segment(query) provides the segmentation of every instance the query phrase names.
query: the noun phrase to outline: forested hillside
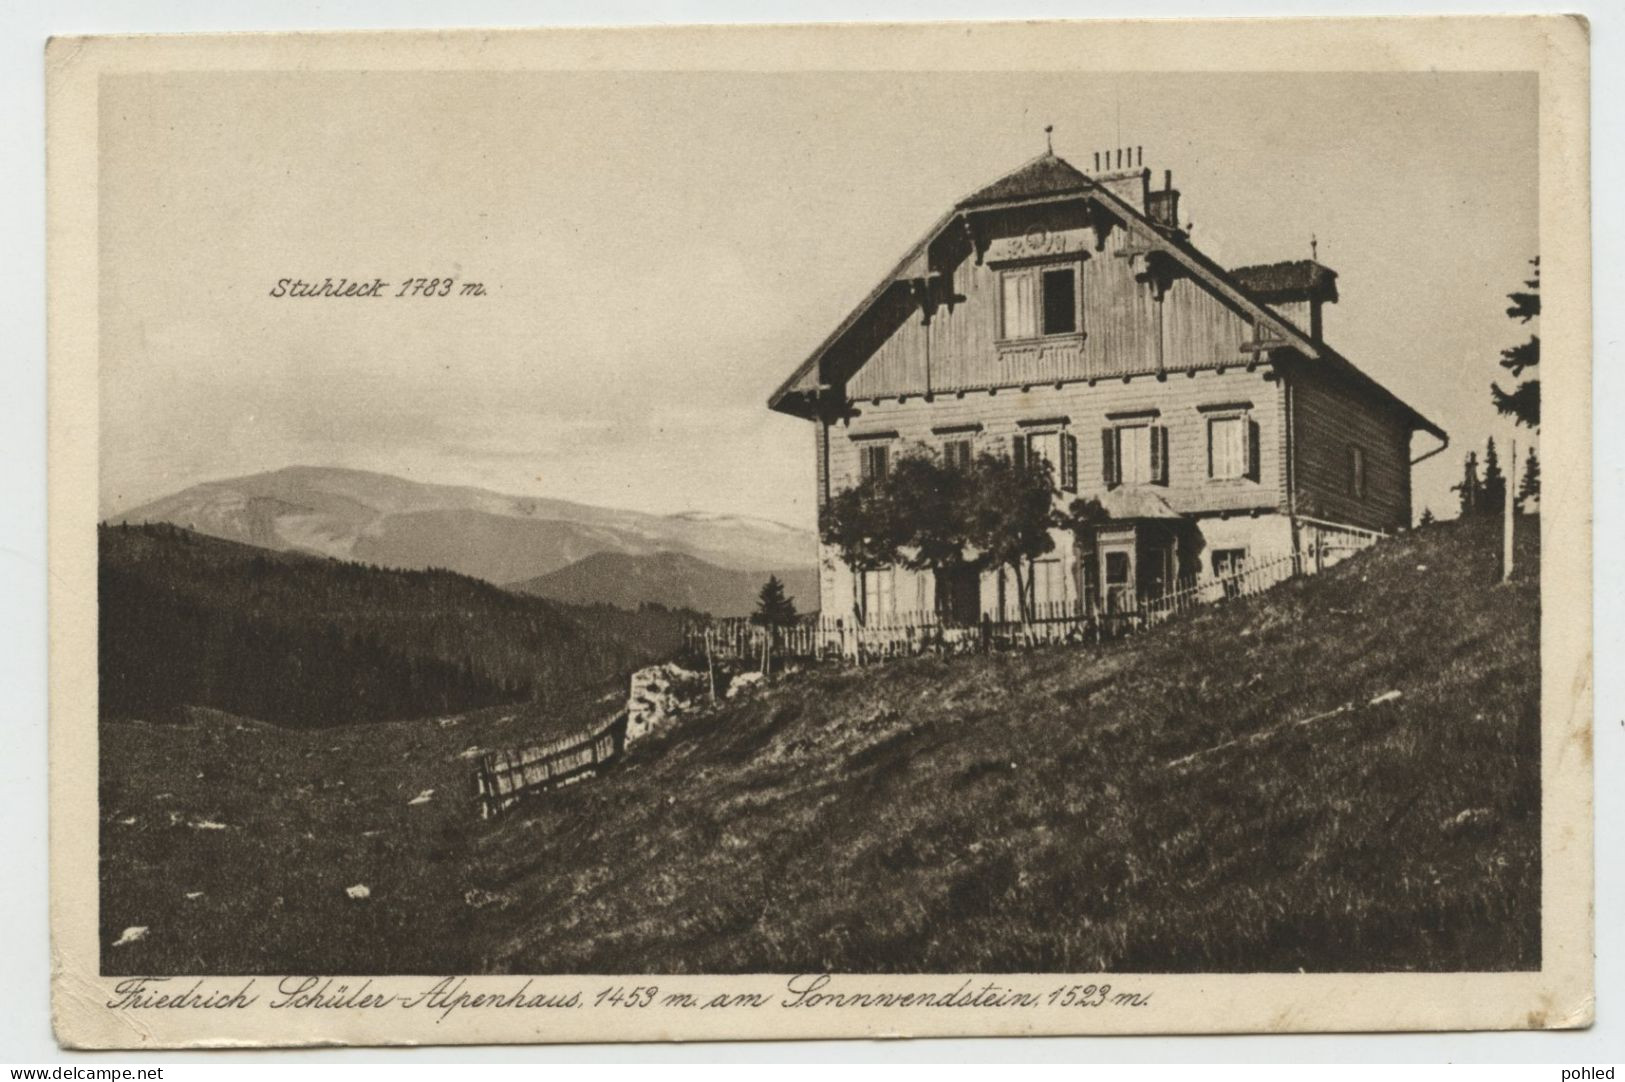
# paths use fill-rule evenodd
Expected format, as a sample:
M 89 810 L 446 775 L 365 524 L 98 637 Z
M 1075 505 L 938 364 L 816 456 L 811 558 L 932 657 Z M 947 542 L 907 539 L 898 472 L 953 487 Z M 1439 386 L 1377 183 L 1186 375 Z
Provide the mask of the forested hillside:
M 413 717 L 533 699 L 545 701 L 621 677 L 638 665 L 673 652 L 680 642 L 683 614 L 650 606 L 634 612 L 601 607 L 573 607 L 512 594 L 475 579 L 445 571 L 399 571 L 293 553 L 279 553 L 199 535 L 170 525 L 120 525 L 99 529 L 101 710 L 104 716 L 160 716 L 182 705 L 208 706 L 299 728 Z
M 505 585 L 510 590 L 572 604 L 603 603 L 632 609 L 647 603 L 694 610 L 725 617 L 749 616 L 756 608 L 760 591 L 770 574 L 775 574 L 802 611 L 816 611 L 819 601 L 817 567 L 797 567 L 768 571 L 748 571 L 719 567 L 680 552 L 662 552 L 646 556 L 601 551 L 546 575 Z

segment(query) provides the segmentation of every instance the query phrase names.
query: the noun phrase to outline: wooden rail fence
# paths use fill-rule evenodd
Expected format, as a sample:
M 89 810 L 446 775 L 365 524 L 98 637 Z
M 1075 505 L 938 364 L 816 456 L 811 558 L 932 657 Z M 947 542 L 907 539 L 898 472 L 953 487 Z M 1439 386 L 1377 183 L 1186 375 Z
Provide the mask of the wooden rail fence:
M 1223 575 L 1183 578 L 1158 595 L 1102 604 L 1098 598 L 1037 604 L 1030 619 L 1018 620 L 988 612 L 974 624 L 954 622 L 933 611 L 877 613 L 862 621 L 829 616 L 805 619 L 795 625 L 769 629 L 744 618 L 713 619 L 686 628 L 686 646 L 697 655 L 759 663 L 765 656 L 783 660 L 854 660 L 860 663 L 930 653 L 957 654 L 1065 643 L 1096 642 L 1129 634 L 1207 604 L 1256 595 L 1292 577 L 1317 572 L 1382 539 L 1378 532 L 1301 518 L 1298 548 L 1278 556 L 1244 563 Z
M 609 721 L 589 731 L 573 733 L 548 742 L 516 749 L 490 752 L 482 755 L 475 771 L 476 798 L 480 804 L 482 818 L 489 818 L 507 809 L 532 791 L 540 791 L 573 783 L 603 772 L 624 751 L 627 715 L 623 712 Z
M 1256 595 L 1290 578 L 1315 572 L 1381 540 L 1383 534 L 1311 519 L 1300 519 L 1299 546 L 1288 554 L 1241 565 L 1225 575 L 1181 580 L 1159 595 L 1106 606 L 1097 599 L 1035 605 L 1030 620 L 1008 620 L 986 612 L 975 624 L 954 624 L 936 612 L 895 612 L 876 615 L 860 623 L 833 617 L 819 617 L 771 629 L 742 618 L 716 619 L 686 628 L 686 646 L 712 659 L 737 659 L 769 666 L 775 659 L 880 661 L 932 652 L 951 654 L 1094 641 L 1121 636 L 1159 623 L 1203 605 Z M 513 806 L 529 793 L 571 784 L 603 772 L 624 752 L 628 717 L 623 711 L 605 723 L 543 743 L 482 754 L 475 770 L 475 793 L 483 818 L 490 818 Z

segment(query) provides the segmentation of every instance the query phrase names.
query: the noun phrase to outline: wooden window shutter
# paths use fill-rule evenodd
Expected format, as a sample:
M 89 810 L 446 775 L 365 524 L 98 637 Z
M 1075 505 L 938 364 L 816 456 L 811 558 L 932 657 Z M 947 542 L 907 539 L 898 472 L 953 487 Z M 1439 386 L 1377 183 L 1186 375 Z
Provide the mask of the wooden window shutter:
M 1077 440 L 1071 433 L 1062 432 L 1059 436 L 1061 461 L 1060 466 L 1060 478 L 1061 486 L 1066 492 L 1077 492 Z
M 1102 430 L 1102 446 L 1103 480 L 1108 487 L 1120 484 L 1117 456 L 1117 437 L 1116 428 L 1107 427 Z
M 1016 434 L 1012 439 L 1012 458 L 1018 467 L 1024 467 L 1028 464 L 1029 452 L 1028 438 L 1022 434 Z
M 1261 465 L 1260 432 L 1258 423 L 1249 417 L 1246 421 L 1246 476 L 1255 482 L 1261 480 Z
M 860 478 L 865 480 L 874 477 L 883 477 L 887 471 L 887 448 L 883 445 L 862 447 L 860 454 Z
M 1151 479 L 1153 483 L 1165 485 L 1168 483 L 1168 431 L 1165 425 L 1152 425 L 1150 431 Z

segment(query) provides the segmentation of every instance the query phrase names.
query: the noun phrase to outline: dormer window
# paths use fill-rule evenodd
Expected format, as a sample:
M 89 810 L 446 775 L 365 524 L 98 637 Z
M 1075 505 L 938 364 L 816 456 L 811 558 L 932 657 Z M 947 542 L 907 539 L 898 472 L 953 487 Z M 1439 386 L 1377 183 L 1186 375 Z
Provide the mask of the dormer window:
M 1081 325 L 1081 294 L 1079 268 L 1075 265 L 1060 266 L 1033 266 L 1008 269 L 1001 273 L 1001 309 L 1000 336 L 1004 341 L 1077 334 Z

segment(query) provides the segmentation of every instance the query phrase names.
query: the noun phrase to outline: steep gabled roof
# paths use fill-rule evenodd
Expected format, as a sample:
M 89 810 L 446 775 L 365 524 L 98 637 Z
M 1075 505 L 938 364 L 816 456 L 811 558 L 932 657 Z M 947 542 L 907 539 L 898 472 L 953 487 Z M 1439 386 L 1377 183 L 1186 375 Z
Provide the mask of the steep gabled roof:
M 956 207 L 967 208 L 990 204 L 1031 199 L 1085 191 L 1094 186 L 1094 182 L 1085 174 L 1051 152 L 1047 152 L 1026 163 L 1016 170 L 985 186 L 959 202 Z
M 1073 194 L 1098 202 L 1124 223 L 1137 223 L 1146 241 L 1235 308 L 1249 314 L 1279 335 L 1282 345 L 1311 360 L 1319 360 L 1392 404 L 1409 418 L 1413 426 L 1446 441 L 1444 431 L 1341 355 L 1313 339 L 1268 307 L 1265 301 L 1220 265 L 1194 247 L 1182 232 L 1157 224 L 1119 195 L 1048 151 L 959 201 L 952 210 L 942 216 L 866 297 L 769 398 L 768 407 L 778 409 L 793 392 L 817 389 L 803 386 L 809 375 L 818 376 L 821 359 L 873 309 L 909 276 L 932 244 L 965 214 L 1000 204 L 1053 199 Z M 1273 270 L 1298 264 L 1276 264 L 1242 271 L 1321 281 L 1335 289 L 1335 272 L 1309 261 L 1304 270 Z

